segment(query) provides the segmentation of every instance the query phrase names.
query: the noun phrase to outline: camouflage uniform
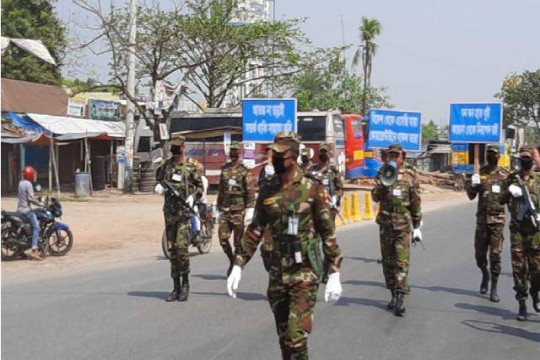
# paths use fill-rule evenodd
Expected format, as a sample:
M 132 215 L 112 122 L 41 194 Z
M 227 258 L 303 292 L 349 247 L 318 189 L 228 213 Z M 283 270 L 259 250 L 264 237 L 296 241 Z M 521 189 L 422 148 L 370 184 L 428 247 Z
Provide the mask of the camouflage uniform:
M 492 282 L 496 283 L 501 271 L 501 253 L 503 248 L 505 215 L 505 211 L 504 206 L 500 204 L 499 200 L 502 192 L 502 186 L 508 174 L 506 170 L 497 166 L 494 167 L 488 164 L 482 167 L 480 171 L 481 184 L 477 186 L 472 186 L 470 182 L 467 183 L 466 190 L 469 199 L 474 200 L 478 194 L 478 202 L 476 216 L 476 227 L 474 244 L 476 264 L 482 271 L 487 273 L 487 255 L 488 249 L 490 254 L 490 270 Z M 489 146 L 487 151 L 492 151 L 499 152 L 498 146 Z
M 236 258 L 235 264 L 243 267 L 251 259 L 263 237 L 263 233 L 268 226 L 271 236 L 264 239 L 261 249 L 264 265 L 269 274 L 268 299 L 274 315 L 283 359 L 308 359 L 307 338 L 312 328 L 313 313 L 322 270 L 319 239 L 322 239 L 324 253 L 330 262 L 330 273 L 338 272 L 342 259 L 341 252 L 337 244 L 333 224 L 323 188 L 320 184 L 304 176 L 300 168 L 296 167 L 293 183 L 289 188 L 284 189 L 279 182 L 264 182 L 255 206 L 255 215 L 243 238 L 242 251 Z M 286 235 L 291 217 L 298 217 L 298 235 Z M 291 133 L 288 141 L 297 144 L 296 134 Z M 301 252 L 300 264 L 295 261 L 295 252 Z M 287 151 L 278 146 L 274 151 L 282 152 Z M 283 134 L 281 138 L 288 139 Z M 280 143 L 276 145 L 285 146 Z
M 173 279 L 178 278 L 182 275 L 186 276 L 190 273 L 189 254 L 188 249 L 190 240 L 188 236 L 191 223 L 191 213 L 176 199 L 170 194 L 166 192 L 163 210 L 165 219 L 167 240 L 170 252 L 171 276 Z M 191 194 L 195 200 L 201 196 L 203 191 L 202 181 L 197 172 L 197 164 L 195 160 L 188 158 L 184 158 L 182 162 L 175 164 L 174 157 L 164 161 L 161 167 L 158 169 L 156 178 L 158 182 L 164 180 L 168 181 L 181 195 L 186 200 Z
M 234 165 L 230 162 L 221 167 L 221 175 L 219 185 L 219 191 L 217 199 L 217 206 L 220 212 L 220 216 L 218 233 L 220 244 L 231 262 L 235 259 L 233 253 L 229 240 L 230 235 L 234 230 L 234 254 L 239 253 L 241 246 L 241 241 L 244 230 L 244 214 L 246 208 L 252 208 L 254 205 L 254 190 L 251 181 L 251 176 L 249 171 L 244 165 L 239 162 Z M 231 145 L 231 149 L 239 149 L 241 144 L 234 142 Z
M 301 150 L 301 156 L 306 156 L 308 159 L 307 163 L 301 162 L 302 163 L 298 166 L 306 173 L 310 171 L 313 165 L 310 158 L 309 160 L 310 155 L 310 148 L 306 148 L 306 147 Z
M 409 294 L 407 279 L 409 268 L 411 233 L 411 226 L 416 229 L 420 226 L 422 217 L 421 208 L 421 200 L 419 192 L 419 184 L 415 168 L 405 165 L 399 168 L 397 181 L 392 186 L 386 187 L 380 181 L 381 172 L 376 175 L 377 184 L 372 191 L 373 200 L 380 203 L 380 210 L 377 216 L 376 221 L 379 226 L 383 272 L 387 288 L 397 294 Z M 392 145 L 388 151 L 402 151 L 401 145 Z
M 509 186 L 513 184 L 518 186 L 517 172 L 512 172 L 508 177 L 503 186 L 503 192 L 500 198 L 501 204 L 508 204 L 508 208 L 511 215 L 510 228 L 511 255 L 514 284 L 514 289 L 516 293 L 516 299 L 524 301 L 527 297 L 528 285 L 528 281 L 530 281 L 531 289 L 531 294 L 536 293 L 540 290 L 540 231 L 534 228 L 529 217 L 524 218 L 521 222 L 517 219 L 519 207 L 523 205 L 524 198 L 513 198 L 508 190 Z M 530 193 L 537 210 L 540 209 L 540 174 L 531 171 L 530 177 L 524 181 L 522 173 L 519 173 Z

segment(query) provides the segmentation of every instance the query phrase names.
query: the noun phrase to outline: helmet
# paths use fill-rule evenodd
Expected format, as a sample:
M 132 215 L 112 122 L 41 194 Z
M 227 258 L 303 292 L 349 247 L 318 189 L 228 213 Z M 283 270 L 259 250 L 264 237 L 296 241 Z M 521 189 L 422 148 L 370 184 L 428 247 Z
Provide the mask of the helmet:
M 34 168 L 30 166 L 27 166 L 23 169 L 22 176 L 24 179 L 32 182 L 35 181 L 36 173 Z

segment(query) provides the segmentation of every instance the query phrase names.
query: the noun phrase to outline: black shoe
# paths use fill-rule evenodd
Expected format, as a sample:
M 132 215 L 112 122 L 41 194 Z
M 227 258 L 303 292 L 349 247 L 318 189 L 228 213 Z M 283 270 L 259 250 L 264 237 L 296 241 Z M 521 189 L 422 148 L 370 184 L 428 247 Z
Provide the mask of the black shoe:
M 538 290 L 536 290 L 530 289 L 529 291 L 531 296 L 533 308 L 535 311 L 535 312 L 539 313 L 540 311 L 540 306 Z
M 173 279 L 174 287 L 173 289 L 166 299 L 166 302 L 172 302 L 178 300 L 180 288 L 180 278 L 178 277 L 174 278 Z
M 234 261 L 232 260 L 230 260 L 230 264 L 227 271 L 227 278 L 229 277 L 231 273 L 234 266 Z
M 395 297 L 394 292 L 395 291 L 391 290 L 391 299 L 387 305 L 387 309 L 390 310 L 394 309 L 395 305 Z
M 329 275 L 328 276 L 328 272 L 324 272 L 322 276 L 321 282 L 324 284 L 327 284 Z
M 527 309 L 525 300 L 520 300 L 519 303 L 519 310 L 518 314 L 516 318 L 519 321 L 526 321 L 527 319 Z
M 500 299 L 497 292 L 497 285 L 498 279 L 497 279 L 494 277 L 493 276 L 491 283 L 490 297 L 490 301 L 493 302 L 497 303 L 500 302 Z
M 189 282 L 187 276 L 184 276 L 182 281 L 182 285 L 181 285 L 179 294 L 178 299 L 178 301 L 182 302 L 187 301 L 189 294 Z
M 403 316 L 406 310 L 404 306 L 404 294 L 402 293 L 397 293 L 395 300 L 395 304 L 394 313 L 396 316 Z
M 480 287 L 480 294 L 487 294 L 489 282 L 490 280 L 490 276 L 488 271 L 487 268 L 482 268 L 482 279 Z

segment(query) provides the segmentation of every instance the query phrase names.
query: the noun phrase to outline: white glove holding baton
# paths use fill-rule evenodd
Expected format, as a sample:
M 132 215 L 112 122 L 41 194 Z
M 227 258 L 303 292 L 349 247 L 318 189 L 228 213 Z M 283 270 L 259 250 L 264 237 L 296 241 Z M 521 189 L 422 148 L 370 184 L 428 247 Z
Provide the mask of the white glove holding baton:
M 511 195 L 515 198 L 519 198 L 523 196 L 523 192 L 521 188 L 521 187 L 518 186 L 513 184 L 511 185 L 510 185 L 508 189 Z
M 158 194 L 163 195 L 163 194 L 165 191 L 164 187 L 159 183 L 155 186 L 154 192 Z
M 479 174 L 473 174 L 471 178 L 471 183 L 473 187 L 479 186 L 481 183 L 481 179 Z
M 231 273 L 227 279 L 227 292 L 230 297 L 235 298 L 236 298 L 236 291 L 239 285 L 241 279 L 241 275 L 242 269 L 240 266 L 236 265 L 235 264 L 231 272 Z
M 340 272 L 337 272 L 329 274 L 327 285 L 326 285 L 324 297 L 326 302 L 333 301 L 338 301 L 341 296 L 342 292 L 342 287 L 340 281 Z

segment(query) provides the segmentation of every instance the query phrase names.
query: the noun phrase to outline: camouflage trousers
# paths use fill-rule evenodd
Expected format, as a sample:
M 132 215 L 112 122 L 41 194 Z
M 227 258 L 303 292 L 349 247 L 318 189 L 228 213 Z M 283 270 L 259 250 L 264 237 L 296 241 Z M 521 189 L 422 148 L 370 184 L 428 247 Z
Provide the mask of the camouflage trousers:
M 187 274 L 190 272 L 189 249 L 189 239 L 191 223 L 190 218 L 181 218 L 175 221 L 173 220 L 166 221 L 166 231 L 167 241 L 170 253 L 171 275 L 172 278 L 180 277 L 183 274 Z
M 301 360 L 308 359 L 308 355 L 307 338 L 312 329 L 313 316 L 319 284 L 319 278 L 313 272 L 304 274 L 303 279 L 296 279 L 287 284 L 284 284 L 281 276 L 274 276 L 270 275 L 270 280 L 267 293 L 270 306 L 274 314 L 278 337 L 283 359 L 292 360 Z
M 487 254 L 489 250 L 490 271 L 493 278 L 497 278 L 501 272 L 501 254 L 503 247 L 504 235 L 503 237 L 504 224 L 477 224 L 476 227 L 474 244 L 476 264 L 480 269 L 487 267 Z
M 533 234 L 523 234 L 519 232 L 512 232 L 510 237 L 511 245 L 511 255 L 514 285 L 517 301 L 527 299 L 528 285 L 530 281 L 531 291 L 540 291 L 540 232 Z
M 234 231 L 233 245 L 234 243 L 234 255 L 240 252 L 242 246 L 241 244 L 242 238 L 244 231 L 244 212 L 243 211 L 239 212 L 228 212 L 220 215 L 218 231 L 219 242 L 225 253 L 231 260 L 234 256 L 229 240 L 230 236 Z
M 380 241 L 383 272 L 387 288 L 398 293 L 408 294 L 410 290 L 407 281 L 410 258 L 410 252 L 411 232 L 408 230 L 395 230 L 392 224 L 380 225 Z

